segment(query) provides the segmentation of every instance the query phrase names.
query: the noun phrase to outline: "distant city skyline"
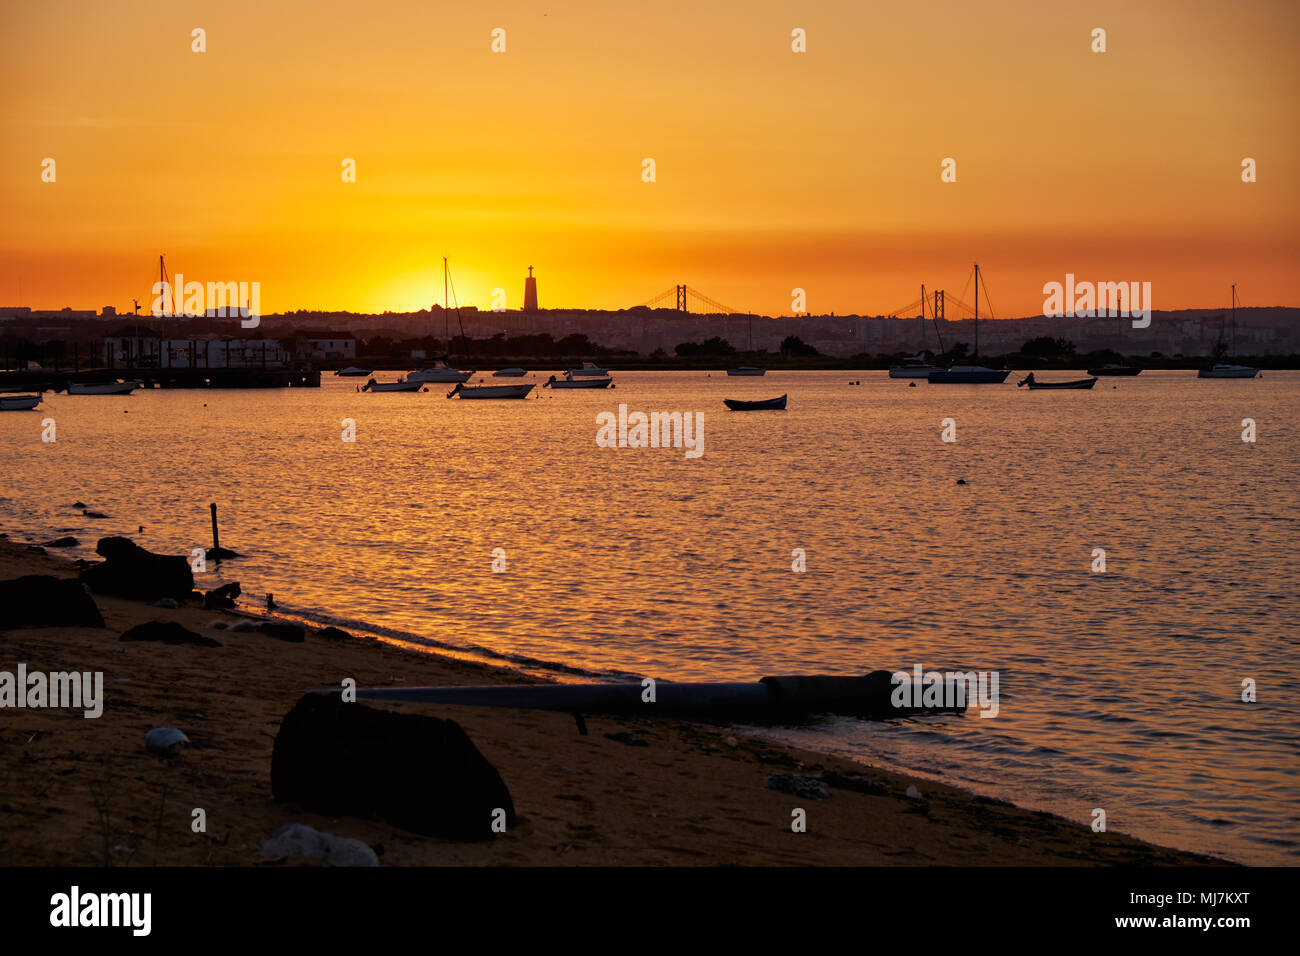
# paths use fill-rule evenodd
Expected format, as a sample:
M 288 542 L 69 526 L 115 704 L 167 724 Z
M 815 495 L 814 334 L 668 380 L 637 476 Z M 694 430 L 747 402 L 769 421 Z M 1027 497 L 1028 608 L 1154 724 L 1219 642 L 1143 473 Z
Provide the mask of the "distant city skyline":
M 743 6 L 707 2 L 688 14 L 669 6 L 620 11 L 592 2 L 558 2 L 543 10 L 508 0 L 489 11 L 376 2 L 321 8 L 304 0 L 177 10 L 142 0 L 103 6 L 6 8 L 0 46 L 11 77 L 0 123 L 7 149 L 0 171 L 0 300 L 13 305 L 125 308 L 148 293 L 160 251 L 174 270 L 203 281 L 260 281 L 264 312 L 339 307 L 362 312 L 415 310 L 442 299 L 441 256 L 449 256 L 460 300 L 488 307 L 498 287 L 519 308 L 526 266 L 536 266 L 542 307 L 626 308 L 683 281 L 740 310 L 788 315 L 795 288 L 804 290 L 809 313 L 886 312 L 910 300 L 920 283 L 958 293 L 973 262 L 982 264 L 997 315 L 1031 315 L 1042 309 L 1042 285 L 1069 272 L 1101 280 L 1152 282 L 1155 309 L 1216 306 L 1234 281 L 1246 305 L 1295 304 L 1300 256 L 1300 127 L 1275 120 L 1291 113 L 1300 70 L 1291 48 L 1300 16 L 1293 1 L 1217 6 L 1099 0 L 1079 9 L 1014 0 L 875 8 L 839 0 L 810 11 L 767 0 Z M 492 52 L 492 29 L 506 31 L 505 52 Z M 806 53 L 792 50 L 792 29 L 806 32 Z M 1094 29 L 1107 30 L 1106 52 L 1093 52 Z M 205 51 L 192 51 L 192 29 L 206 30 Z

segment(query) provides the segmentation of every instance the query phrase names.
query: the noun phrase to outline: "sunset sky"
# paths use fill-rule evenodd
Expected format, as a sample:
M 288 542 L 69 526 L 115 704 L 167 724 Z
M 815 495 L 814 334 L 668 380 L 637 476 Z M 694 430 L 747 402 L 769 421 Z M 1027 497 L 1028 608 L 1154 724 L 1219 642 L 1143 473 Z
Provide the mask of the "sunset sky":
M 264 313 L 300 308 L 408 311 L 442 300 L 441 256 L 449 255 L 461 302 L 487 308 L 493 287 L 505 287 L 508 308 L 520 307 L 526 266 L 536 266 L 543 307 L 631 307 L 682 281 L 737 309 L 789 314 L 793 287 L 806 288 L 809 312 L 882 314 L 916 299 L 920 282 L 958 295 L 978 260 L 999 316 L 1040 313 L 1043 284 L 1073 272 L 1082 279 L 1152 281 L 1154 308 L 1221 307 L 1234 281 L 1245 305 L 1300 305 L 1299 3 L 1279 2 L 962 0 L 894 4 L 749 1 L 680 3 L 256 0 L 187 3 L 48 1 L 5 5 L 0 21 L 4 92 L 0 107 L 0 305 L 130 310 L 133 295 L 147 308 L 159 252 L 189 280 L 261 282 Z M 1107 53 L 1090 52 L 1092 28 L 1107 30 Z M 1256 159 L 1258 183 L 1241 182 L 1242 158 Z M 944 157 L 957 160 L 957 183 L 939 181 Z M 206 29 L 207 53 L 191 53 L 192 28 Z M 344 157 L 357 160 L 357 183 L 340 181 Z M 807 53 L 791 52 L 793 28 L 807 30 Z M 494 27 L 506 29 L 506 53 L 490 52 Z M 656 160 L 657 183 L 642 182 L 642 158 Z M 56 183 L 41 182 L 44 158 L 56 160 Z

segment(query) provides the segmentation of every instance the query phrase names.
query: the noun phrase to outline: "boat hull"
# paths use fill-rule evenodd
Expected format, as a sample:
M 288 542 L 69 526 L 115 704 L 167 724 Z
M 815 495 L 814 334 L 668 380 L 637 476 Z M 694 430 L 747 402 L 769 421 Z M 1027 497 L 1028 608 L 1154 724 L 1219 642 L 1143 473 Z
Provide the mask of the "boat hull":
M 787 409 L 787 395 L 783 395 L 777 398 L 757 401 L 749 401 L 724 399 L 724 404 L 732 411 L 781 410 Z
M 1198 373 L 1198 378 L 1209 379 L 1252 379 L 1258 376 L 1260 370 L 1258 368 L 1242 366 L 1216 366 L 1210 369 L 1201 369 Z
M 1123 366 L 1108 367 L 1104 366 L 1099 368 L 1089 369 L 1086 372 L 1091 376 L 1135 376 L 1141 373 L 1142 369 L 1139 367 Z
M 932 372 L 943 370 L 928 366 L 911 367 L 903 366 L 894 366 L 889 369 L 889 377 L 892 379 L 927 379 Z
M 362 369 L 355 367 L 348 367 L 334 372 L 334 375 L 340 377 L 368 377 L 373 374 L 373 370 Z
M 558 389 L 594 389 L 611 387 L 612 379 L 607 377 L 602 379 L 594 378 L 579 378 L 568 380 L 555 379 L 548 382 L 546 387 Z
M 525 399 L 533 388 L 533 384 L 520 385 L 479 386 L 469 387 L 461 385 L 448 394 L 448 398 L 458 395 L 462 399 Z
M 453 384 L 467 382 L 473 375 L 474 371 L 463 371 L 452 369 L 436 369 L 432 370 L 414 370 L 406 376 L 408 382 L 417 382 L 422 384 L 433 383 Z
M 1010 370 L 981 369 L 959 369 L 939 370 L 930 372 L 927 377 L 929 382 L 933 384 L 1002 384 L 1010 374 Z
M 517 368 L 499 370 L 493 373 L 492 377 L 505 378 L 515 378 L 524 377 L 527 373 L 525 369 Z
M 401 392 L 419 392 L 425 383 L 421 382 L 408 382 L 378 383 L 372 381 L 363 386 L 361 390 L 378 393 Z
M 0 397 L 0 411 L 14 411 L 34 409 L 41 402 L 41 395 L 5 395 Z
M 730 368 L 725 371 L 727 375 L 733 377 L 758 377 L 766 375 L 766 370 L 761 368 L 747 367 L 739 367 L 735 368 Z
M 1043 383 L 1028 383 L 1027 387 L 1031 390 L 1085 390 L 1093 388 L 1099 379 L 1093 378 L 1065 382 Z
M 140 386 L 135 382 L 113 382 L 109 383 L 69 383 L 67 389 L 68 395 L 120 395 L 129 394 Z

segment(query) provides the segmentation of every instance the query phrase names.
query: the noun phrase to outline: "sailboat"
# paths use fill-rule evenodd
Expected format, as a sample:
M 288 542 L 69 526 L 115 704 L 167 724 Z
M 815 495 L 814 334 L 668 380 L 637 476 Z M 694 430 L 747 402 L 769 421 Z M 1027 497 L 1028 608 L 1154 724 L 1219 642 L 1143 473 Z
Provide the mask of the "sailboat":
M 904 358 L 900 365 L 894 365 L 889 368 L 889 378 L 894 379 L 928 379 L 930 373 L 942 370 L 927 361 L 923 354 L 919 354 Z M 924 339 L 924 332 L 926 293 L 924 285 L 921 285 L 921 307 L 922 339 Z M 942 293 L 936 289 L 935 296 L 936 307 L 942 299 Z M 939 337 L 937 311 L 934 315 L 936 337 Z M 942 352 L 942 344 L 940 339 L 940 349 Z
M 1199 369 L 1198 378 L 1231 379 L 1246 378 L 1253 379 L 1259 375 L 1260 370 L 1256 367 L 1227 363 L 1216 363 L 1207 368 Z M 1235 352 L 1235 312 L 1236 306 L 1235 283 L 1232 287 L 1232 345 Z M 1215 350 L 1215 356 L 1220 357 L 1225 351 L 1223 340 L 1223 330 L 1221 325 L 1219 338 Z
M 435 383 L 465 383 L 476 373 L 473 371 L 464 371 L 450 367 L 443 361 L 436 361 L 433 365 L 410 372 L 406 377 L 406 382 Z M 443 256 L 444 268 L 444 307 L 445 333 L 449 355 L 451 339 L 449 329 L 450 308 L 448 299 L 449 271 L 447 258 Z M 457 315 L 462 341 L 465 337 L 458 306 Z
M 929 372 L 928 379 L 931 384 L 1002 384 L 1010 374 L 1010 370 L 996 370 L 980 365 L 971 365 L 954 365 L 946 370 L 937 370 Z M 978 314 L 979 291 L 982 282 L 978 263 L 974 267 L 975 289 L 975 346 L 971 358 L 978 358 L 979 337 Z

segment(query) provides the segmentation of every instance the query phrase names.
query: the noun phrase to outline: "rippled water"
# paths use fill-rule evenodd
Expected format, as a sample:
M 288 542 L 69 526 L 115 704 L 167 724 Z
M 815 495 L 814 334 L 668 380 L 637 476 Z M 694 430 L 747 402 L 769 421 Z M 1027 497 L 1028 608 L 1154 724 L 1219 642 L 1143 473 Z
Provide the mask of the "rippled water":
M 1084 821 L 1102 806 L 1111 829 L 1250 862 L 1300 863 L 1297 497 L 1299 373 L 1272 372 L 1255 381 L 1198 381 L 1192 372 L 1147 372 L 1135 380 L 1102 380 L 1092 392 L 1031 393 L 1012 387 L 908 386 L 879 372 L 773 373 L 762 379 L 729 379 L 719 373 L 621 373 L 616 391 L 544 391 L 528 402 L 444 401 L 442 386 L 426 394 L 356 394 L 354 380 L 328 378 L 322 390 L 141 392 L 125 398 L 53 395 L 40 412 L 0 414 L 0 519 L 12 534 L 75 533 L 91 546 L 99 535 L 126 532 L 154 550 L 184 551 L 208 544 L 208 502 L 221 506 L 222 543 L 247 555 L 201 583 L 233 579 L 300 614 L 578 673 L 748 679 L 774 673 L 855 673 L 913 667 L 1000 672 L 1001 714 L 876 724 L 842 720 L 775 735 L 805 745 L 915 771 Z M 595 416 L 622 402 L 634 410 L 704 411 L 705 456 L 691 461 L 678 449 L 598 449 Z M 728 413 L 722 397 L 767 398 L 789 392 L 788 412 Z M 89 521 L 68 506 L 78 499 L 112 517 Z M 56 418 L 57 442 L 40 442 L 41 418 Z M 1259 702 L 1240 703 L 1242 679 L 1257 681 Z M 1107 550 L 1107 574 L 1091 573 L 1093 548 Z M 957 422 L 957 443 L 940 442 L 941 419 Z M 1258 442 L 1242 443 L 1242 418 L 1257 420 Z M 492 572 L 492 550 L 506 548 L 507 573 Z M 793 549 L 807 550 L 807 572 L 791 572 Z M 356 420 L 356 443 L 341 441 L 342 418 Z

